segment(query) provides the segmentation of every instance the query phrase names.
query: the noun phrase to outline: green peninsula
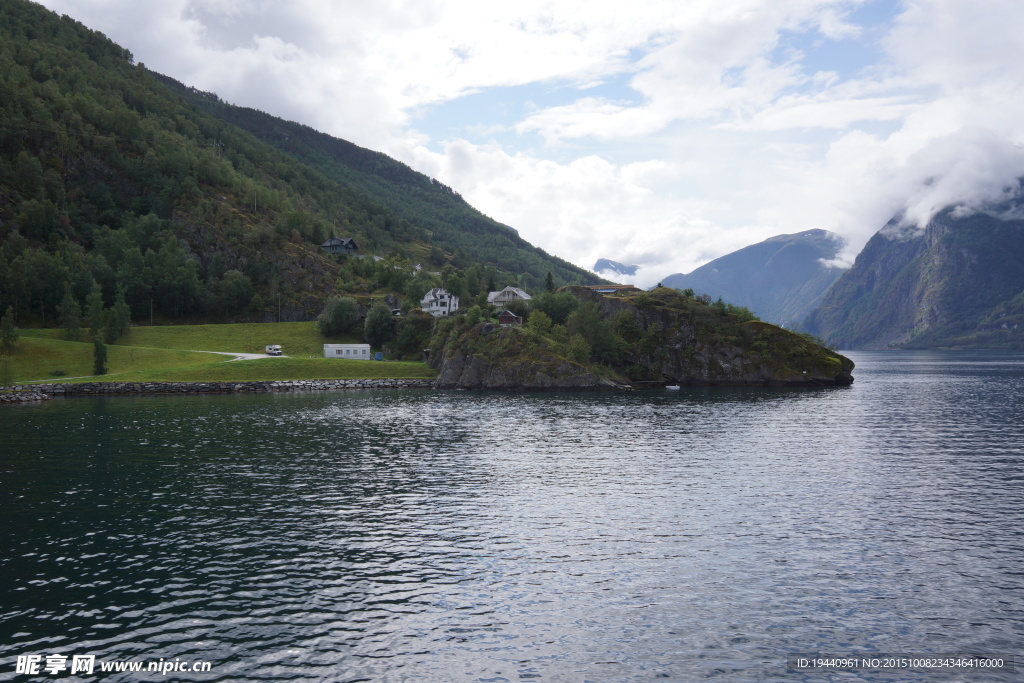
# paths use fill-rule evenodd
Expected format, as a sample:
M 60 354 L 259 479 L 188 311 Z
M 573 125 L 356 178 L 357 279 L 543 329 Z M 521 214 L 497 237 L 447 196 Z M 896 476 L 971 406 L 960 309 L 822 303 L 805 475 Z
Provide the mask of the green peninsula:
M 512 390 L 547 390 L 696 385 L 842 386 L 852 383 L 853 361 L 804 336 L 758 320 L 743 309 L 661 287 L 649 292 L 626 290 L 603 293 L 584 287 L 570 287 L 538 298 L 524 325 L 506 325 L 477 321 L 472 314 L 438 322 L 431 341 L 430 364 L 438 371 L 437 388 Z M 561 324 L 559 313 L 572 308 Z

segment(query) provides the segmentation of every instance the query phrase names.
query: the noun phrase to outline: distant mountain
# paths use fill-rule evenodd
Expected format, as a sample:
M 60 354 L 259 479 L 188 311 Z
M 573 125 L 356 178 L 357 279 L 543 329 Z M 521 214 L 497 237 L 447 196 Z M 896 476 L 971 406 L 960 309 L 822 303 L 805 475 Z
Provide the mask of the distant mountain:
M 819 303 L 823 295 L 843 271 L 823 265 L 822 261 L 834 259 L 843 243 L 841 236 L 821 229 L 815 229 L 794 234 L 780 235 L 720 257 L 687 274 L 675 274 L 662 279 L 662 285 L 682 290 L 691 289 L 697 294 L 708 294 L 715 298 L 720 297 L 732 304 L 747 307 L 764 320 L 785 326 L 796 326 Z
M 593 268 L 594 272 L 599 273 L 612 274 L 626 276 L 634 276 L 640 266 L 634 265 L 625 265 L 616 261 L 602 258 L 597 260 Z
M 843 348 L 867 349 L 959 347 L 1024 349 L 1024 203 L 1014 201 L 967 214 L 962 209 L 948 208 L 936 216 L 921 234 L 900 229 L 896 218 L 870 240 L 853 265 L 834 285 L 807 321 L 806 329 Z

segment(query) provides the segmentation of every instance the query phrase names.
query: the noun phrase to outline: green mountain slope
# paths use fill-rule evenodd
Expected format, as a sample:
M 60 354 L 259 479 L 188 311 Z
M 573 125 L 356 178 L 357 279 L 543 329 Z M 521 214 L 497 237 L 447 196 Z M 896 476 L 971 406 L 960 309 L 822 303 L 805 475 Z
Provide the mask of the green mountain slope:
M 1021 320 L 1024 285 L 1024 225 L 1018 205 L 1008 203 L 968 215 L 950 208 L 935 217 L 920 236 L 892 236 L 899 224 L 896 219 L 869 241 L 851 269 L 838 280 L 806 322 L 807 330 L 842 348 L 930 348 L 941 347 L 986 348 L 1024 348 L 1024 329 Z
M 298 123 L 283 120 L 257 110 L 230 105 L 207 93 L 201 93 L 167 77 L 157 75 L 163 82 L 211 116 L 242 129 L 342 184 L 366 194 L 398 216 L 424 231 L 425 239 L 456 256 L 456 262 L 475 261 L 520 274 L 522 286 L 541 288 L 549 270 L 559 282 L 575 284 L 595 284 L 602 281 L 592 274 L 547 253 L 523 240 L 514 229 L 489 218 L 463 200 L 461 196 L 449 187 L 385 155 L 330 136 Z
M 841 274 L 842 269 L 825 267 L 820 261 L 834 259 L 843 241 L 839 236 L 824 230 L 816 229 L 799 233 L 776 236 L 713 260 L 688 274 L 674 274 L 663 279 L 662 285 L 682 290 L 691 289 L 698 294 L 707 294 L 750 309 L 764 320 L 786 326 L 793 326 L 803 319 L 820 301 L 825 292 Z
M 476 214 L 483 227 L 466 224 L 473 210 L 447 190 L 387 158 L 340 141 L 329 143 L 349 152 L 348 180 L 337 169 L 345 166 L 323 151 L 302 160 L 210 112 L 230 110 L 210 96 L 166 83 L 101 34 L 25 0 L 0 0 L 0 312 L 13 305 L 21 324 L 52 323 L 67 291 L 81 304 L 96 282 L 108 306 L 121 290 L 135 318 L 226 320 L 306 320 L 318 312 L 327 296 L 341 291 L 369 296 L 395 292 L 408 302 L 443 280 L 428 273 L 448 267 L 442 276 L 468 296 L 505 283 L 535 288 L 551 270 L 557 283 L 595 282 L 597 278 L 525 243 L 514 232 Z M 318 245 L 329 235 L 354 238 L 363 255 L 387 258 L 359 260 L 328 255 Z M 416 190 L 395 200 L 395 192 L 368 192 L 399 186 Z M 307 132 L 326 147 L 331 139 Z M 272 126 L 277 121 L 263 115 L 257 118 Z

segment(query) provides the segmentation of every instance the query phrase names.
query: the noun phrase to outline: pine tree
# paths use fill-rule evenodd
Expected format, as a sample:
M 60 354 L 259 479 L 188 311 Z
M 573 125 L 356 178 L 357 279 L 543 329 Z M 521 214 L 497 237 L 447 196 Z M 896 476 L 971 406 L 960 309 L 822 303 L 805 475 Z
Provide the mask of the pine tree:
M 94 362 L 93 371 L 94 375 L 103 375 L 107 374 L 107 351 L 106 344 L 104 343 L 102 330 L 99 329 L 92 335 L 94 347 Z
M 0 343 L 6 351 L 11 349 L 18 340 L 18 332 L 14 322 L 14 312 L 13 307 L 9 306 L 5 314 L 0 322 Z
M 58 308 L 58 315 L 61 328 L 65 330 L 65 337 L 69 340 L 76 341 L 80 338 L 81 320 L 81 308 L 71 289 L 70 283 L 65 284 L 65 292 L 62 300 Z
M 90 336 L 95 337 L 98 331 L 105 327 L 105 321 L 102 292 L 100 285 L 94 281 L 92 287 L 86 301 L 86 312 L 88 317 L 90 329 Z
M 131 314 L 130 309 L 125 299 L 125 293 L 123 287 L 118 287 L 117 294 L 114 305 L 108 310 L 105 317 L 106 325 L 106 343 L 113 343 L 130 330 L 131 324 Z

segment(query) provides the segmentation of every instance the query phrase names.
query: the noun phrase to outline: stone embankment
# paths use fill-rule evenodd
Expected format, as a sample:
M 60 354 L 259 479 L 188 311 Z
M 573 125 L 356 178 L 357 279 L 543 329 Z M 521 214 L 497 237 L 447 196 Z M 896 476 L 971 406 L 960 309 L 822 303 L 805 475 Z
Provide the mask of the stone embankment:
M 238 382 L 109 382 L 34 384 L 31 391 L 16 390 L 0 392 L 0 402 L 9 402 L 33 400 L 45 400 L 53 396 L 172 394 L 237 393 L 257 393 L 367 389 L 383 389 L 433 388 L 433 381 L 422 379 L 345 379 L 337 380 L 242 381 Z M 33 396 L 36 398 L 19 398 L 22 396 Z
M 50 396 L 44 393 L 32 390 L 18 390 L 6 389 L 0 386 L 0 404 L 31 402 L 35 402 L 49 400 Z

